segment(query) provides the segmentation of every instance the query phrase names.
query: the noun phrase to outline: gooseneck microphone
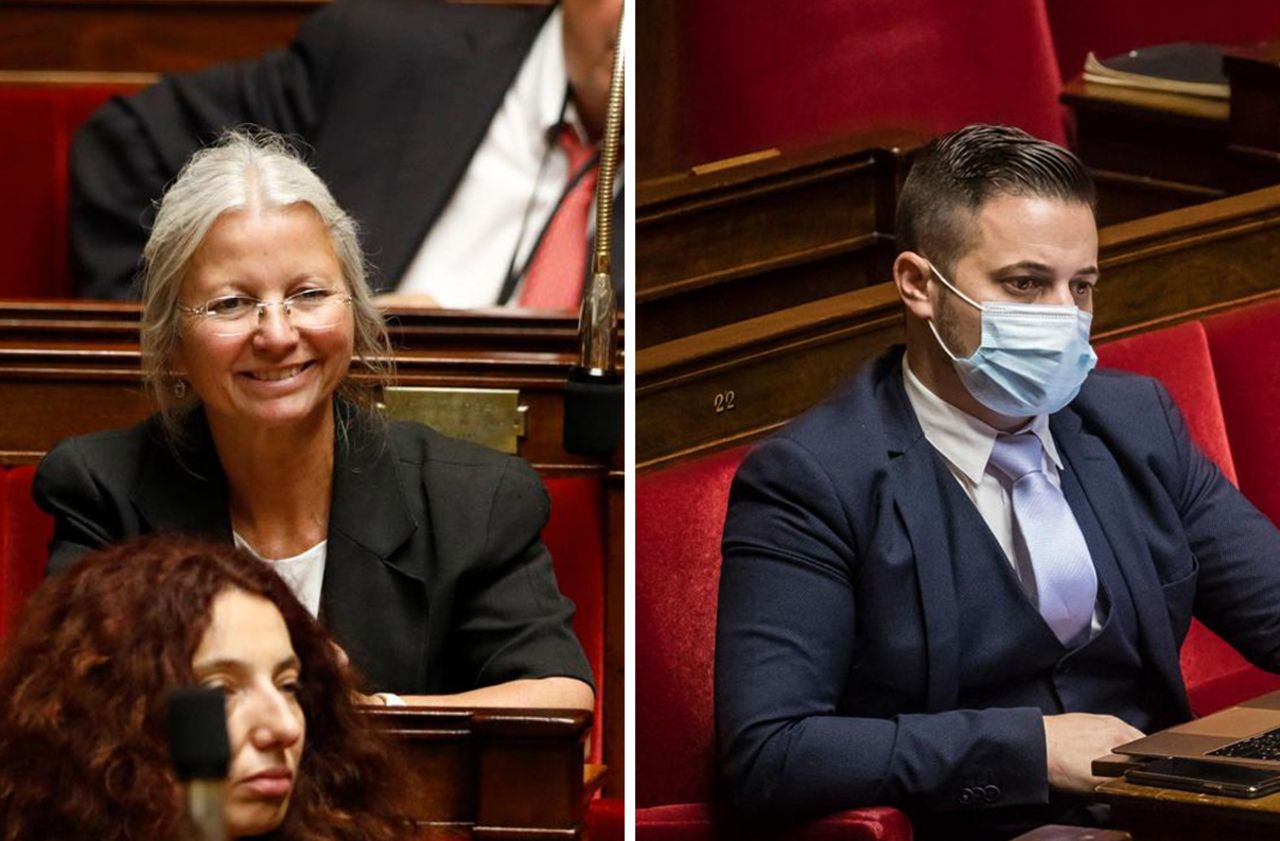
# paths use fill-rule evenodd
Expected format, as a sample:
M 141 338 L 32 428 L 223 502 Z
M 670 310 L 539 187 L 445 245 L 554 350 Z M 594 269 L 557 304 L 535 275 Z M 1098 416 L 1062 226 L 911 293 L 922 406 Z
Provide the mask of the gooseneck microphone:
M 616 368 L 616 299 L 610 274 L 613 241 L 614 190 L 624 100 L 623 9 L 619 13 L 619 20 L 596 190 L 596 235 L 590 275 L 581 306 L 579 323 L 580 363 L 571 369 L 565 389 L 563 444 L 568 452 L 596 456 L 608 456 L 616 450 L 622 438 L 624 410 L 623 376 Z
M 223 783 L 227 775 L 230 761 L 230 749 L 226 726 L 226 704 L 223 691 L 219 689 L 197 688 L 181 688 L 170 693 L 168 705 L 169 740 L 171 759 L 179 779 L 186 783 L 188 814 L 202 841 L 226 841 L 223 817 Z

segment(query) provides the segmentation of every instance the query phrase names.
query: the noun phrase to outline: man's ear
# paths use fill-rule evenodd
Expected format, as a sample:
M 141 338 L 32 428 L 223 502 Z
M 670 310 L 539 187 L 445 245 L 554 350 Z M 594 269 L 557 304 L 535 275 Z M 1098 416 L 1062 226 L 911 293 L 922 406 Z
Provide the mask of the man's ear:
M 893 265 L 893 279 L 899 295 L 909 313 L 920 320 L 928 320 L 932 318 L 932 303 L 928 288 L 931 275 L 928 261 L 917 253 L 905 251 L 897 255 Z

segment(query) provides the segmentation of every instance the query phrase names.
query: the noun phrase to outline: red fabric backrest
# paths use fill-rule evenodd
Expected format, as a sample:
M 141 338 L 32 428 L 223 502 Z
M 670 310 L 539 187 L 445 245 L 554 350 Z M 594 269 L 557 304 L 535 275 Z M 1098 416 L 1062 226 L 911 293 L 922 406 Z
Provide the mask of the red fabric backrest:
M 1218 349 L 1206 333 L 1208 323 L 1188 322 L 1097 346 L 1101 366 L 1121 368 L 1160 379 L 1184 415 L 1192 438 L 1232 482 L 1237 482 L 1237 464 L 1241 472 L 1240 479 L 1252 468 L 1253 454 L 1239 449 L 1239 441 L 1224 416 L 1225 406 L 1235 398 L 1234 387 L 1218 375 Z M 1180 664 L 1193 712 L 1200 716 L 1280 687 L 1280 678 L 1255 668 L 1221 638 L 1194 620 L 1180 652 Z M 1245 493 L 1257 504 L 1246 488 Z
M 34 464 L 0 470 L 0 595 L 0 645 L 8 635 L 23 604 L 43 579 L 49 541 L 52 535 L 52 519 L 37 508 L 31 497 L 30 489 L 35 470 Z
M 0 86 L 0 184 L 4 185 L 5 200 L 0 203 L 0 254 L 6 255 L 0 269 L 0 297 L 67 297 L 71 292 L 68 259 L 68 153 L 72 134 L 89 115 L 114 94 L 138 90 L 138 85 L 29 85 L 13 84 Z
M 699 162 L 714 160 L 776 146 L 802 145 L 887 125 L 940 133 L 977 121 L 1014 124 L 1040 137 L 1063 143 L 1064 131 L 1057 97 L 1060 86 L 1047 17 L 1041 0 L 988 0 L 978 3 L 949 0 L 813 0 L 801 3 L 779 3 L 772 0 L 703 0 L 680 4 L 683 67 L 684 139 Z
M 635 576 L 636 734 L 636 806 L 710 801 L 715 770 L 713 706 L 714 641 L 721 539 L 730 482 L 747 448 L 735 448 L 695 461 L 637 477 L 635 495 Z
M 1186 322 L 1181 324 L 1098 345 L 1099 366 L 1123 369 L 1159 379 L 1184 415 L 1191 437 L 1234 484 L 1237 477 L 1221 403 L 1219 387 L 1204 328 L 1200 322 Z
M 1204 326 L 1212 353 L 1214 369 L 1220 388 L 1226 427 L 1237 462 L 1240 488 L 1253 504 L 1276 523 L 1280 525 L 1280 482 L 1275 481 L 1280 472 L 1280 379 L 1274 371 L 1280 356 L 1280 298 L 1205 319 Z
M 551 515 L 542 537 L 552 555 L 558 585 L 563 593 L 575 603 L 574 629 L 587 655 L 596 683 L 596 710 L 589 762 L 602 762 L 603 717 L 606 675 L 604 667 L 605 607 L 605 590 L 604 577 L 606 558 L 605 533 L 606 515 L 605 492 L 600 479 L 588 477 L 552 477 L 544 479 L 552 502 Z
M 1207 3 L 1202 0 L 1162 0 L 1158 2 L 1136 2 L 1132 0 L 1046 0 L 1056 55 L 1062 79 L 1068 79 L 1082 72 L 1086 53 L 1093 50 L 1100 58 L 1107 58 L 1137 47 L 1182 41 L 1191 41 L 1228 44 L 1244 44 L 1280 38 L 1280 4 L 1272 0 L 1234 0 L 1228 3 Z

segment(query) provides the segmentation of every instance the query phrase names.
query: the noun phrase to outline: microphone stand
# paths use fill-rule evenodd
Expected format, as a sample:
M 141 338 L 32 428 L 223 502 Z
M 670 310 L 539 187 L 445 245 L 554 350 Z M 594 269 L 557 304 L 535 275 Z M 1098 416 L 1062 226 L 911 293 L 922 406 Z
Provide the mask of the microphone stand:
M 187 813 L 199 841 L 226 841 L 223 808 L 223 787 L 230 760 L 230 748 L 226 726 L 224 693 L 219 689 L 181 688 L 170 693 L 168 708 L 170 751 L 172 763 L 179 779 L 186 783 Z
M 565 390 L 563 445 L 568 452 L 593 456 L 609 456 L 621 443 L 624 410 L 623 375 L 616 367 L 616 343 L 617 303 L 610 272 L 613 246 L 614 222 L 614 185 L 618 162 L 624 99 L 624 72 L 623 11 L 620 11 L 605 124 L 601 144 L 599 171 L 596 189 L 596 235 L 589 283 L 581 305 L 579 323 L 580 350 L 579 363 L 571 368 Z

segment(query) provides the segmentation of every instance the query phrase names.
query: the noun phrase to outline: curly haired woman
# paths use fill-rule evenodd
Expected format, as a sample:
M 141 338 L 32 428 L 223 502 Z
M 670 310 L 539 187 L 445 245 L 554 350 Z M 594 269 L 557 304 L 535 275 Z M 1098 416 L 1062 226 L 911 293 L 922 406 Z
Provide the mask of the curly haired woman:
M 224 821 L 230 838 L 378 841 L 412 837 L 394 783 L 397 777 L 383 743 L 357 718 L 351 678 L 326 634 L 267 565 L 231 546 L 149 536 L 93 553 L 74 569 L 47 582 L 32 599 L 0 662 L 0 803 L 0 839 L 135 839 L 183 838 L 187 833 L 181 788 L 169 762 L 165 733 L 166 695 L 174 687 L 197 684 L 225 689 L 231 760 L 224 798 Z

